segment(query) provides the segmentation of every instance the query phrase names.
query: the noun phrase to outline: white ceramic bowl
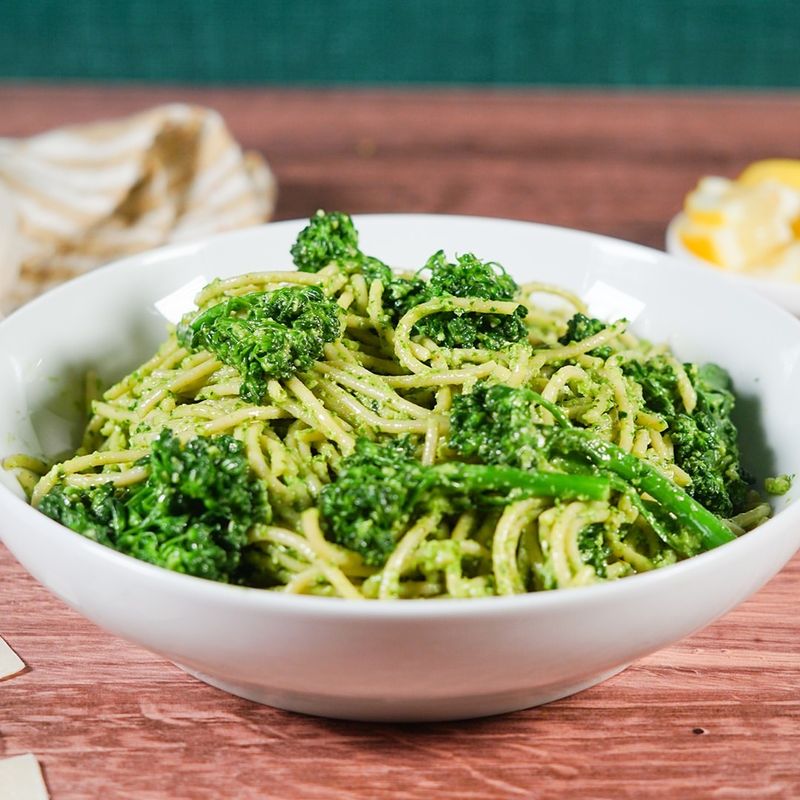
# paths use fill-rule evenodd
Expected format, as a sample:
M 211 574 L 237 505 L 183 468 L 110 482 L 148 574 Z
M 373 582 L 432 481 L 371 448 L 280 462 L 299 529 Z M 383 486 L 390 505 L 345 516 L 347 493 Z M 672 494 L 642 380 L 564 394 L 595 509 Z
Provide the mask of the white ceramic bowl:
M 109 631 L 159 653 L 205 681 L 239 695 L 283 708 L 332 717 L 383 720 L 435 720 L 488 715 L 544 703 L 593 685 L 641 657 L 703 627 L 752 594 L 784 565 L 800 544 L 800 506 L 777 500 L 777 517 L 737 541 L 677 565 L 605 585 L 505 598 L 427 601 L 364 602 L 293 596 L 218 584 L 168 572 L 114 552 L 63 528 L 26 505 L 11 476 L 5 473 L 0 490 L 0 530 L 4 543 L 34 576 L 69 605 Z M 369 216 L 356 219 L 365 250 L 406 268 L 416 267 L 439 247 L 501 261 L 518 278 L 559 282 L 587 297 L 595 315 L 628 315 L 640 336 L 667 341 L 683 359 L 718 362 L 730 370 L 743 401 L 738 409 L 747 463 L 759 477 L 776 472 L 800 473 L 800 418 L 795 407 L 800 391 L 800 323 L 782 310 L 720 278 L 647 248 L 584 233 L 503 220 L 428 216 Z M 0 325 L 0 456 L 18 451 L 54 453 L 73 443 L 80 427 L 75 402 L 85 369 L 95 366 L 107 380 L 119 376 L 147 357 L 164 335 L 164 320 L 153 304 L 198 277 L 226 276 L 254 269 L 289 267 L 288 249 L 302 223 L 288 221 L 133 257 L 65 285 L 23 308 Z
M 677 232 L 684 223 L 685 214 L 680 213 L 671 220 L 666 233 L 666 249 L 668 253 L 688 263 L 705 270 L 711 270 L 726 279 L 746 289 L 757 292 L 785 308 L 796 316 L 800 316 L 800 283 L 779 278 L 768 278 L 737 273 L 729 270 L 723 270 L 712 263 L 701 258 L 685 248 Z

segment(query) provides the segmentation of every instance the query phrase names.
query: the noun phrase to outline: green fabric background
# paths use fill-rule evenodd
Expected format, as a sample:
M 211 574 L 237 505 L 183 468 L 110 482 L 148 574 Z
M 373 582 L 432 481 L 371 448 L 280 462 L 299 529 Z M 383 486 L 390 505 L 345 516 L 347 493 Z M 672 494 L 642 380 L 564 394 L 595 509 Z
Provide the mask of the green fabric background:
M 200 83 L 338 84 L 343 83 L 464 83 L 650 86 L 800 86 L 800 0 L 460 0 L 338 0 L 275 0 L 0 0 L 0 78 L 127 80 Z

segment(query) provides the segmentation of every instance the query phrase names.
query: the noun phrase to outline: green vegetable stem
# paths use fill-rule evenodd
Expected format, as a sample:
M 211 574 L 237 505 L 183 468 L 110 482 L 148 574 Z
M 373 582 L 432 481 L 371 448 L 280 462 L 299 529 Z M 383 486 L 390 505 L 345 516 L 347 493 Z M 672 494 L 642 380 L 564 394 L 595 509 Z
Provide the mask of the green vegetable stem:
M 528 470 L 546 462 L 555 463 L 569 473 L 584 473 L 590 470 L 596 473 L 614 476 L 616 487 L 629 492 L 656 532 L 670 546 L 686 556 L 716 547 L 735 538 L 723 521 L 645 461 L 598 437 L 589 430 L 572 427 L 562 415 L 559 425 L 549 426 L 534 423 L 531 412 L 537 401 L 537 394 L 527 389 L 478 383 L 472 392 L 455 398 L 451 415 L 450 446 L 462 456 L 490 463 L 509 464 Z M 659 506 L 655 510 L 640 497 L 642 493 L 651 496 Z
M 426 467 L 413 456 L 410 443 L 405 439 L 378 444 L 362 438 L 358 440 L 355 452 L 344 461 L 337 479 L 322 489 L 319 505 L 325 529 L 335 542 L 360 554 L 369 565 L 382 565 L 395 546 L 398 535 L 412 518 L 428 513 L 464 509 L 477 505 L 501 505 L 526 497 L 596 500 L 607 499 L 612 487 L 606 477 L 531 471 L 503 465 L 480 465 L 451 462 Z

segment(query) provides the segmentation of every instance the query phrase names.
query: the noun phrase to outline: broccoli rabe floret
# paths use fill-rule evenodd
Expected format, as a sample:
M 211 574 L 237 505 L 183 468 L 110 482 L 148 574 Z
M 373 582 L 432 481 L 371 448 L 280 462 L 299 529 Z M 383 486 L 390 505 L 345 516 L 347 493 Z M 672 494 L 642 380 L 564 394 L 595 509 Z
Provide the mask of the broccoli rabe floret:
M 673 417 L 677 412 L 677 408 L 682 406 L 677 387 L 677 377 L 671 365 L 663 358 L 657 356 L 646 361 L 631 361 L 623 363 L 622 369 L 625 374 L 635 380 L 641 387 L 643 401 L 647 409 L 667 419 Z
M 350 260 L 359 258 L 361 254 L 358 245 L 358 234 L 349 215 L 338 212 L 326 212 L 319 210 L 310 219 L 308 224 L 300 233 L 290 250 L 294 262 L 300 271 L 309 272 L 317 272 L 331 263 L 341 260 Z
M 448 262 L 443 251 L 438 251 L 427 261 L 419 275 L 429 274 L 429 278 L 395 278 L 385 285 L 383 295 L 384 306 L 392 323 L 396 325 L 400 318 L 415 306 L 438 297 L 453 297 L 503 301 L 514 300 L 519 287 L 500 265 L 481 261 L 471 253 L 458 256 L 455 262 Z M 441 346 L 451 348 L 483 348 L 499 350 L 528 336 L 525 324 L 526 308 L 520 304 L 513 315 L 469 312 L 460 310 L 435 313 L 420 320 L 412 330 L 412 334 L 427 336 Z
M 337 340 L 341 336 L 342 323 L 338 306 L 326 298 L 320 287 L 286 287 L 270 292 L 257 292 L 227 298 L 179 326 L 177 334 L 179 342 L 190 351 L 209 350 L 223 362 L 235 368 L 242 377 L 240 396 L 248 402 L 261 403 L 269 378 L 282 379 L 309 368 L 322 357 L 324 344 Z
M 592 566 L 597 577 L 606 578 L 608 560 L 612 554 L 605 538 L 605 530 L 602 524 L 595 523 L 588 525 L 581 530 L 577 539 L 578 548 L 583 562 Z
M 575 342 L 580 342 L 605 330 L 608 326 L 600 320 L 589 317 L 579 312 L 571 317 L 567 323 L 567 328 L 565 334 L 559 338 L 559 344 L 566 345 Z M 607 346 L 602 346 L 589 351 L 589 355 L 606 359 L 611 355 L 612 351 L 611 347 Z
M 483 348 L 498 350 L 527 337 L 527 330 L 524 321 L 527 312 L 525 306 L 520 304 L 513 315 L 453 311 L 442 312 L 425 317 L 415 327 L 413 332 L 430 338 L 442 346 L 454 348 Z M 431 272 L 424 299 L 420 298 L 419 303 L 437 297 L 449 296 L 501 301 L 513 300 L 519 289 L 516 283 L 499 264 L 482 261 L 470 253 L 458 256 L 455 262 L 448 262 L 443 251 L 438 251 L 428 261 L 424 269 Z
M 343 461 L 337 480 L 323 489 L 319 499 L 320 512 L 325 526 L 337 543 L 360 554 L 368 564 L 380 565 L 385 561 L 395 544 L 395 535 L 398 524 L 408 518 L 417 499 L 424 472 L 423 465 L 413 457 L 410 443 L 407 439 L 393 440 L 381 446 L 359 438 L 354 453 Z
M 431 299 L 428 282 L 418 277 L 404 278 L 395 276 L 390 281 L 384 281 L 382 299 L 384 311 L 392 325 L 396 326 L 398 321 L 412 308 Z
M 360 249 L 358 234 L 349 215 L 339 212 L 325 212 L 320 210 L 311 218 L 307 227 L 302 230 L 291 250 L 294 261 L 300 271 L 315 272 L 332 264 L 349 275 L 361 273 L 369 287 L 377 279 L 383 286 L 382 300 L 384 308 L 393 325 L 412 307 L 429 299 L 427 282 L 417 278 L 406 279 L 396 276 L 388 266 L 377 258 L 367 255 Z
M 554 464 L 568 473 L 596 472 L 614 476 L 616 487 L 627 492 L 656 532 L 671 547 L 686 556 L 717 546 L 734 538 L 724 523 L 645 461 L 598 437 L 588 430 L 574 427 L 557 409 L 529 389 L 487 385 L 479 383 L 472 392 L 455 397 L 450 417 L 450 446 L 463 456 L 530 469 L 542 460 Z M 556 418 L 557 425 L 539 425 L 532 421 L 531 408 L 534 402 L 544 405 Z M 642 499 L 641 494 L 650 495 L 657 503 Z
M 524 388 L 513 388 L 500 384 L 494 386 L 482 381 L 475 384 L 471 393 L 457 397 L 451 408 L 449 446 L 465 457 L 489 464 L 512 464 L 527 469 L 537 464 L 541 455 L 539 441 L 541 437 L 533 422 L 532 409 L 537 397 L 532 391 Z
M 502 266 L 493 262 L 483 262 L 470 252 L 457 257 L 455 262 L 448 262 L 444 252 L 440 250 L 428 259 L 425 269 L 430 270 L 430 286 L 432 296 L 475 297 L 490 300 L 513 300 L 519 290 L 518 285 Z
M 410 443 L 404 439 L 379 444 L 359 438 L 354 453 L 343 461 L 336 480 L 323 488 L 318 502 L 324 529 L 333 541 L 360 554 L 366 563 L 378 566 L 386 561 L 405 526 L 414 518 L 427 513 L 451 512 L 481 505 L 502 505 L 524 497 L 539 496 L 591 499 L 606 499 L 610 490 L 609 481 L 601 477 L 530 471 L 504 466 L 489 466 L 450 462 L 426 467 L 414 457 Z
M 711 364 L 700 366 L 686 363 L 685 368 L 697 395 L 697 402 L 692 414 L 687 413 L 680 398 L 675 370 L 664 358 L 656 357 L 643 362 L 633 361 L 623 365 L 623 371 L 641 384 L 645 407 L 664 418 L 674 447 L 675 461 L 692 479 L 688 492 L 707 508 L 720 516 L 729 516 L 745 509 L 751 480 L 740 464 L 737 430 L 731 417 L 735 402 L 730 377 L 721 367 Z
M 349 215 L 341 212 L 325 212 L 320 210 L 310 218 L 309 223 L 300 233 L 290 250 L 293 260 L 300 272 L 316 272 L 331 264 L 335 264 L 349 273 L 361 272 L 369 285 L 374 279 L 388 284 L 392 279 L 392 273 L 389 267 L 378 259 L 365 254 L 360 250 L 358 233 Z
M 698 367 L 692 366 L 687 371 L 697 394 L 697 405 L 691 416 L 696 425 L 696 431 L 685 425 L 680 435 L 677 430 L 672 433 L 676 454 L 676 460 L 692 477 L 692 494 L 706 506 L 722 516 L 739 513 L 747 506 L 752 478 L 741 466 L 737 429 L 732 419 L 735 402 L 730 376 L 725 370 L 713 363 Z
M 257 522 L 268 522 L 272 513 L 263 485 L 251 472 L 242 443 L 231 436 L 197 437 L 184 445 L 166 428 L 153 443 L 150 455 L 140 462 L 150 470 L 144 483 L 117 489 L 109 483 L 88 489 L 59 484 L 42 499 L 39 507 L 42 512 L 88 538 L 142 560 L 179 572 L 223 582 L 234 581 L 250 527 Z

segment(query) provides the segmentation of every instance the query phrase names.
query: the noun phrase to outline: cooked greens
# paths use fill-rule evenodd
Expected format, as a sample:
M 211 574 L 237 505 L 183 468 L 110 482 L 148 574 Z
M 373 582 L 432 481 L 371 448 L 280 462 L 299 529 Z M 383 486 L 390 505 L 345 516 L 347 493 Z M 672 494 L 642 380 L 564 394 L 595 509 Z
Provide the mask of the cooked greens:
M 269 378 L 282 379 L 307 369 L 322 356 L 324 345 L 339 338 L 342 328 L 338 306 L 326 298 L 320 288 L 314 287 L 281 287 L 271 292 L 254 292 L 228 298 L 210 307 L 201 314 L 178 327 L 177 340 L 190 351 L 207 350 L 217 356 L 220 361 L 237 369 L 242 376 L 241 397 L 248 402 L 258 403 L 263 399 Z
M 166 427 L 154 441 L 149 455 L 137 463 L 147 469 L 147 476 L 141 483 L 116 489 L 111 482 L 88 487 L 58 484 L 42 498 L 39 508 L 45 514 L 89 538 L 139 559 L 179 572 L 224 582 L 232 580 L 240 564 L 242 551 L 248 545 L 248 532 L 254 524 L 270 521 L 271 511 L 265 487 L 251 472 L 241 443 L 231 436 L 197 437 L 182 446 L 178 438 Z

